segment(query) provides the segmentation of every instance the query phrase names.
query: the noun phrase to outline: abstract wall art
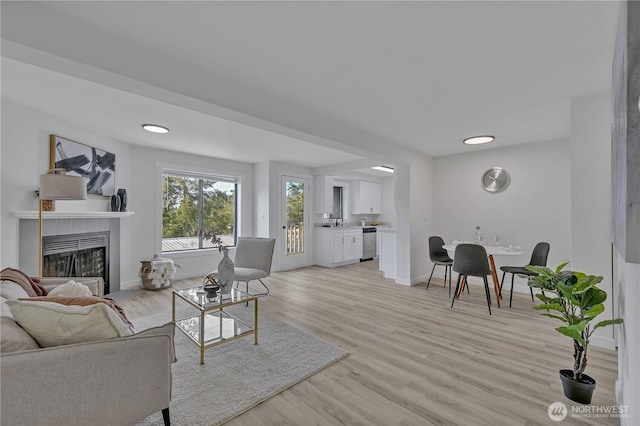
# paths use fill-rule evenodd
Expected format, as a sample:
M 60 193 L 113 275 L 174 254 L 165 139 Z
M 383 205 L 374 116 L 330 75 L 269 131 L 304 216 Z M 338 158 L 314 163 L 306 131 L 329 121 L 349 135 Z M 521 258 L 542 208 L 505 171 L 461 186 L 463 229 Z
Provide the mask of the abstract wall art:
M 84 177 L 88 179 L 87 190 L 87 194 L 95 194 L 105 196 L 111 196 L 115 194 L 115 154 L 108 152 L 52 134 L 50 137 L 50 164 L 51 168 L 62 168 L 66 170 L 67 174 Z

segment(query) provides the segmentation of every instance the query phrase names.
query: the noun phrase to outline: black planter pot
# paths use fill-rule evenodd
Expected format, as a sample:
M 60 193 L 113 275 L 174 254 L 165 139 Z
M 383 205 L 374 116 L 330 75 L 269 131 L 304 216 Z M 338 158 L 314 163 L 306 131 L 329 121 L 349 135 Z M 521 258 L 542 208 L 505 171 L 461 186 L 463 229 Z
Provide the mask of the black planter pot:
M 571 370 L 564 369 L 559 371 L 565 396 L 571 400 L 583 404 L 588 404 L 591 402 L 592 396 L 596 386 L 596 380 L 589 376 L 582 373 L 583 382 L 578 382 L 573 379 L 573 371 Z

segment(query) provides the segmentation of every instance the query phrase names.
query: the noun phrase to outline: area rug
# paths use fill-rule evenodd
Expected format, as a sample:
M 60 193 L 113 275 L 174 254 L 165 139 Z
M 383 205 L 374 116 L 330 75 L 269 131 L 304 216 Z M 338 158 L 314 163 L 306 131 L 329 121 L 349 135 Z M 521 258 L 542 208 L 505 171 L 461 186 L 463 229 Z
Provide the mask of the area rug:
M 175 333 L 175 341 L 177 361 L 172 367 L 172 400 L 170 406 L 171 423 L 178 425 L 218 425 L 227 421 L 316 373 L 348 355 L 347 351 L 261 313 L 259 319 L 258 345 L 254 345 L 252 335 L 205 350 L 205 365 L 199 365 L 199 348 L 177 329 Z M 170 313 L 141 318 L 133 321 L 137 331 L 170 321 Z M 137 426 L 152 425 L 163 425 L 162 413 L 156 413 L 139 422 Z M 239 316 L 248 315 L 254 309 L 241 307 L 244 311 L 233 312 Z

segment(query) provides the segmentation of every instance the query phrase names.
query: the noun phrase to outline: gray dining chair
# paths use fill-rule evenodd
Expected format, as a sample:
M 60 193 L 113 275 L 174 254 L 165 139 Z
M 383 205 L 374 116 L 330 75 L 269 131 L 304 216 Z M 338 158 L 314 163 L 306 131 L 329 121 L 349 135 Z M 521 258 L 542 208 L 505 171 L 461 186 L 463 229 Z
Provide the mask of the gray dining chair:
M 503 274 L 500 286 L 500 297 L 502 297 L 502 289 L 507 272 L 512 274 L 511 281 L 511 287 L 509 308 L 510 307 L 511 309 L 515 274 L 527 277 L 537 276 L 536 273 L 528 270 L 523 266 L 503 266 L 499 268 L 503 273 Z M 537 266 L 546 266 L 548 255 L 550 248 L 550 244 L 546 242 L 539 242 L 534 248 L 530 261 L 528 265 Z M 533 289 L 530 286 L 530 290 L 532 302 L 534 301 Z
M 492 274 L 486 250 L 483 246 L 475 244 L 458 244 L 455 249 L 452 270 L 458 273 L 457 284 L 452 299 L 451 308 L 452 308 L 456 298 L 459 297 L 459 290 L 463 277 L 466 284 L 469 276 L 483 277 L 489 315 L 491 315 L 491 301 L 488 281 L 487 276 Z
M 233 262 L 234 262 L 234 279 L 237 287 L 241 281 L 246 284 L 246 292 L 249 293 L 249 282 L 256 280 L 266 289 L 265 293 L 251 294 L 254 295 L 265 295 L 269 293 L 269 288 L 262 280 L 270 275 L 275 242 L 275 238 L 239 237 L 237 241 Z
M 450 258 L 447 251 L 443 248 L 444 240 L 439 236 L 431 236 L 428 241 L 429 247 L 429 257 L 433 265 L 431 273 L 426 286 L 426 290 L 428 288 L 436 266 L 439 265 L 445 266 L 444 285 L 446 287 L 447 271 L 449 272 L 449 297 L 451 297 L 451 268 L 453 264 L 453 259 Z

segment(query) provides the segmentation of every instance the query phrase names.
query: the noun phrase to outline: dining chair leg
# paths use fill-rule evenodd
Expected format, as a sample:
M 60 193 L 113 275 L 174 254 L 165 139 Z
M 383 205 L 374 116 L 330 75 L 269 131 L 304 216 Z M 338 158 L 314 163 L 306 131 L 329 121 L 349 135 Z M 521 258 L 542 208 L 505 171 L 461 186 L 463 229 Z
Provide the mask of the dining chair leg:
M 512 301 L 513 292 L 514 282 L 515 274 L 512 274 L 511 290 L 510 293 L 510 301 L 509 306 L 511 309 Z
M 455 287 L 454 296 L 450 299 L 452 299 L 451 308 L 452 308 L 459 290 L 461 279 L 461 274 L 459 274 L 457 280 L 456 289 Z
M 489 285 L 486 276 L 483 276 L 485 288 L 485 290 L 489 312 L 490 316 L 492 314 L 491 311 L 491 303 Z
M 503 272 L 503 275 L 501 281 L 500 287 L 500 291 L 499 295 L 501 299 L 502 297 L 502 290 L 504 282 L 505 276 L 506 276 L 506 272 Z
M 450 266 L 445 264 L 444 266 L 445 266 L 444 283 L 443 287 L 447 288 L 446 287 L 447 275 L 447 271 L 449 267 Z
M 435 269 L 436 264 L 434 263 L 431 273 L 431 274 L 429 278 L 427 283 L 426 290 L 428 289 L 430 282 L 431 279 Z M 445 273 L 446 275 L 446 270 Z M 445 279 L 446 281 L 446 276 Z
M 534 298 L 533 291 L 532 287 L 530 287 L 530 290 L 532 302 L 534 302 Z
M 449 280 L 449 297 L 451 297 L 451 283 L 452 279 L 451 278 L 452 270 L 452 266 L 450 265 L 448 266 Z M 446 279 L 446 270 L 445 272 L 445 281 Z M 446 283 L 445 284 L 446 286 Z
M 453 296 L 459 299 L 459 298 L 461 294 L 464 290 L 468 283 L 467 282 L 467 276 L 463 274 L 460 283 L 460 288 L 455 291 Z

